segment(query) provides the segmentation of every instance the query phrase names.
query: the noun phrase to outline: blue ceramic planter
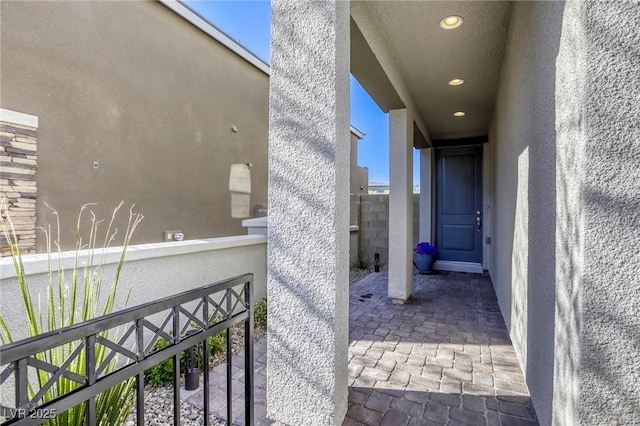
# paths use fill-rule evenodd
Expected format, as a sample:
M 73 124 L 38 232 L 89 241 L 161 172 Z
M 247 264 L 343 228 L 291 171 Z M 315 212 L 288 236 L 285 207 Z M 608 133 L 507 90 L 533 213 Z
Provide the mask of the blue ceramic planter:
M 414 253 L 413 257 L 414 261 L 414 264 L 420 273 L 429 273 L 433 271 L 433 266 L 436 259 L 434 255 L 422 254 L 418 254 Z

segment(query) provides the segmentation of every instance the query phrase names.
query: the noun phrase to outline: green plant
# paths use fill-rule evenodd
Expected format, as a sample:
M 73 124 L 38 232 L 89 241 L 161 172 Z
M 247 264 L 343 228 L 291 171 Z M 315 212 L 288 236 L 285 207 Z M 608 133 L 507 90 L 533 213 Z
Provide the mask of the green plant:
M 121 202 L 114 210 L 110 221 L 105 231 L 102 247 L 98 247 L 100 222 L 86 204 L 82 207 L 77 220 L 75 254 L 70 272 L 64 272 L 63 253 L 60 244 L 60 224 L 57 212 L 48 205 L 56 219 L 56 233 L 54 237 L 50 224 L 44 231 L 47 250 L 49 284 L 46 291 L 46 301 L 44 309 L 40 309 L 38 297 L 34 297 L 28 283 L 16 234 L 10 217 L 0 219 L 3 232 L 9 245 L 27 319 L 30 337 L 89 320 L 98 316 L 109 314 L 114 310 L 119 281 L 127 249 L 133 233 L 143 217 L 130 208 L 129 219 L 122 241 L 122 249 L 112 282 L 105 296 L 102 292 L 105 279 L 105 266 L 107 250 L 115 240 L 118 232 L 114 224 L 117 214 L 123 203 Z M 134 404 L 133 391 L 134 379 L 129 379 L 96 396 L 96 425 L 120 425 L 124 423 Z M 81 342 L 76 341 L 35 354 L 33 358 L 54 365 L 61 365 Z M 43 423 L 49 425 L 86 425 L 84 402 Z M 44 403 L 65 395 L 83 385 L 62 375 L 44 394 L 39 402 Z M 29 397 L 33 398 L 51 376 L 39 369 L 34 381 L 30 380 L 28 386 Z M 66 369 L 81 376 L 85 375 L 86 353 L 84 348 Z M 14 341 L 5 318 L 0 313 L 0 342 L 6 344 Z M 95 364 L 100 365 L 108 355 L 106 346 L 96 345 Z M 83 240 L 80 230 L 83 226 L 84 214 L 87 209 L 90 215 L 88 240 Z M 117 341 L 119 332 L 113 330 L 100 333 L 102 337 Z M 109 363 L 103 374 L 107 374 L 117 367 L 118 359 L 116 355 Z
M 154 386 L 164 386 L 173 382 L 173 363 L 172 359 L 168 359 L 150 368 L 145 373 L 145 383 Z M 226 332 L 222 331 L 213 336 L 209 337 L 209 354 L 208 365 L 212 357 L 223 350 L 226 345 Z M 254 326 L 259 327 L 266 327 L 267 319 L 267 300 L 263 299 L 254 307 Z M 154 345 L 153 352 L 157 351 L 167 346 L 168 342 L 163 338 L 159 338 Z M 189 361 L 185 352 L 180 353 L 180 363 L 182 372 L 186 371 L 186 366 Z M 196 363 L 203 368 L 202 355 L 201 346 L 196 356 Z M 222 315 L 218 313 L 210 322 L 212 325 L 217 323 L 223 319 Z M 196 324 L 192 324 L 193 329 L 201 329 Z
M 369 258 L 364 256 L 363 252 L 359 252 L 357 256 L 353 259 L 351 263 L 351 267 L 355 269 L 369 269 L 372 267 L 372 263 L 370 259 Z
M 169 358 L 145 371 L 145 383 L 155 386 L 162 386 L 173 382 L 173 362 L 171 358 Z M 153 351 L 160 350 L 168 345 L 167 340 L 161 337 L 156 342 Z M 185 354 L 181 354 L 181 361 L 184 355 Z
M 172 359 L 167 359 L 145 371 L 145 383 L 154 386 L 164 386 L 173 382 L 173 363 Z M 224 330 L 214 335 L 209 337 L 209 358 L 222 351 L 226 343 L 226 336 Z M 167 340 L 161 337 L 155 342 L 153 352 L 160 350 L 168 345 Z M 180 364 L 182 372 L 186 371 L 187 363 L 191 361 L 187 359 L 186 352 L 180 352 Z M 198 365 L 202 365 L 202 349 L 201 345 L 196 353 L 195 360 Z M 218 314 L 209 323 L 214 324 L 222 320 L 222 315 Z M 192 324 L 194 329 L 201 329 L 196 324 Z
M 259 304 L 256 305 L 254 311 L 254 326 L 257 327 L 265 328 L 267 324 L 267 318 L 268 310 L 267 299 L 262 299 Z

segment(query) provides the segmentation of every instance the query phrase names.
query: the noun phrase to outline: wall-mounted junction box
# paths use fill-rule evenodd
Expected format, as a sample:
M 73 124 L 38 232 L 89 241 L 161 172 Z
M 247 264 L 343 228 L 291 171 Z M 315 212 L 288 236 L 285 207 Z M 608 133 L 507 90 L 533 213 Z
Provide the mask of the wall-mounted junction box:
M 183 241 L 184 239 L 184 233 L 180 230 L 169 230 L 164 232 L 164 240 L 165 242 L 172 241 Z

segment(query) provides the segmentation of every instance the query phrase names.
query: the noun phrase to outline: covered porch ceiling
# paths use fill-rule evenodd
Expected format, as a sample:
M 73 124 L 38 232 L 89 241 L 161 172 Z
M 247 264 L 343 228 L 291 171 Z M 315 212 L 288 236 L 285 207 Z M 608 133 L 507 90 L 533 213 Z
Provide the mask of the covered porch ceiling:
M 486 135 L 490 124 L 503 59 L 511 8 L 511 2 L 473 1 L 359 1 L 351 3 L 351 72 L 383 111 L 407 107 L 414 118 L 417 132 L 414 144 L 417 148 L 431 146 L 433 140 L 465 138 Z M 447 16 L 460 16 L 463 20 L 462 25 L 454 29 L 442 29 L 439 24 Z M 465 80 L 462 85 L 452 86 L 448 82 L 457 78 Z M 464 111 L 464 117 L 454 117 L 455 111 Z

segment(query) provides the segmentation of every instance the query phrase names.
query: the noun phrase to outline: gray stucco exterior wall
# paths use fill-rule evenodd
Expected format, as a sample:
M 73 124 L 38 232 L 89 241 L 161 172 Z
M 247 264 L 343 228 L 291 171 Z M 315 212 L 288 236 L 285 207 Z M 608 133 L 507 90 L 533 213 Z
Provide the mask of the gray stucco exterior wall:
M 562 30 L 562 40 L 557 61 L 557 111 L 556 125 L 557 133 L 556 156 L 556 195 L 558 202 L 556 209 L 556 254 L 555 349 L 553 371 L 556 385 L 553 391 L 553 423 L 559 425 L 578 424 L 576 408 L 579 398 L 580 359 L 581 353 L 580 340 L 582 292 L 583 238 L 584 228 L 583 219 L 582 188 L 584 176 L 584 146 L 586 137 L 583 124 L 584 120 L 585 85 L 584 76 L 575 70 L 585 70 L 585 36 L 583 18 L 584 5 L 579 2 L 570 2 L 565 4 Z
M 492 220 L 496 225 L 492 246 L 490 271 L 503 314 L 525 373 L 540 424 L 589 425 L 632 423 L 640 417 L 640 323 L 636 309 L 640 304 L 639 263 L 640 183 L 640 130 L 637 98 L 640 92 L 638 46 L 640 42 L 640 9 L 637 3 L 591 2 L 547 2 L 515 3 L 490 138 L 494 176 L 489 186 L 493 202 Z
M 134 204 L 146 217 L 134 236 L 134 243 L 162 241 L 166 230 L 181 230 L 187 239 L 245 234 L 240 220 L 231 217 L 229 185 L 230 166 L 234 163 L 251 163 L 252 190 L 250 212 L 254 216 L 264 216 L 258 209 L 267 204 L 268 75 L 243 59 L 160 3 L 147 2 L 1 2 L 1 107 L 39 116 L 37 226 L 45 226 L 52 218 L 45 201 L 59 211 L 66 248 L 73 246 L 76 216 L 82 204 L 96 202 L 96 217 L 109 217 L 112 209 L 121 200 Z M 41 238 L 37 248 L 45 249 Z M 94 161 L 99 163 L 98 169 L 92 167 Z
M 613 424 L 623 419 L 640 422 L 640 172 L 640 4 L 636 2 L 609 2 L 587 1 L 580 17 L 584 27 L 585 44 L 581 51 L 585 52 L 583 126 L 585 136 L 581 191 L 583 229 L 582 256 L 580 346 L 580 376 L 577 418 L 579 424 Z
M 557 54 L 559 39 L 559 27 L 562 17 L 562 3 L 514 3 L 497 101 L 495 120 L 492 127 L 489 153 L 495 155 L 491 162 L 495 167 L 494 172 L 488 177 L 492 179 L 492 221 L 496 227 L 494 231 L 491 274 L 502 311 L 532 394 L 536 411 L 543 425 L 551 422 L 551 399 L 553 384 L 555 256 L 555 95 L 554 91 L 555 75 L 554 61 Z

